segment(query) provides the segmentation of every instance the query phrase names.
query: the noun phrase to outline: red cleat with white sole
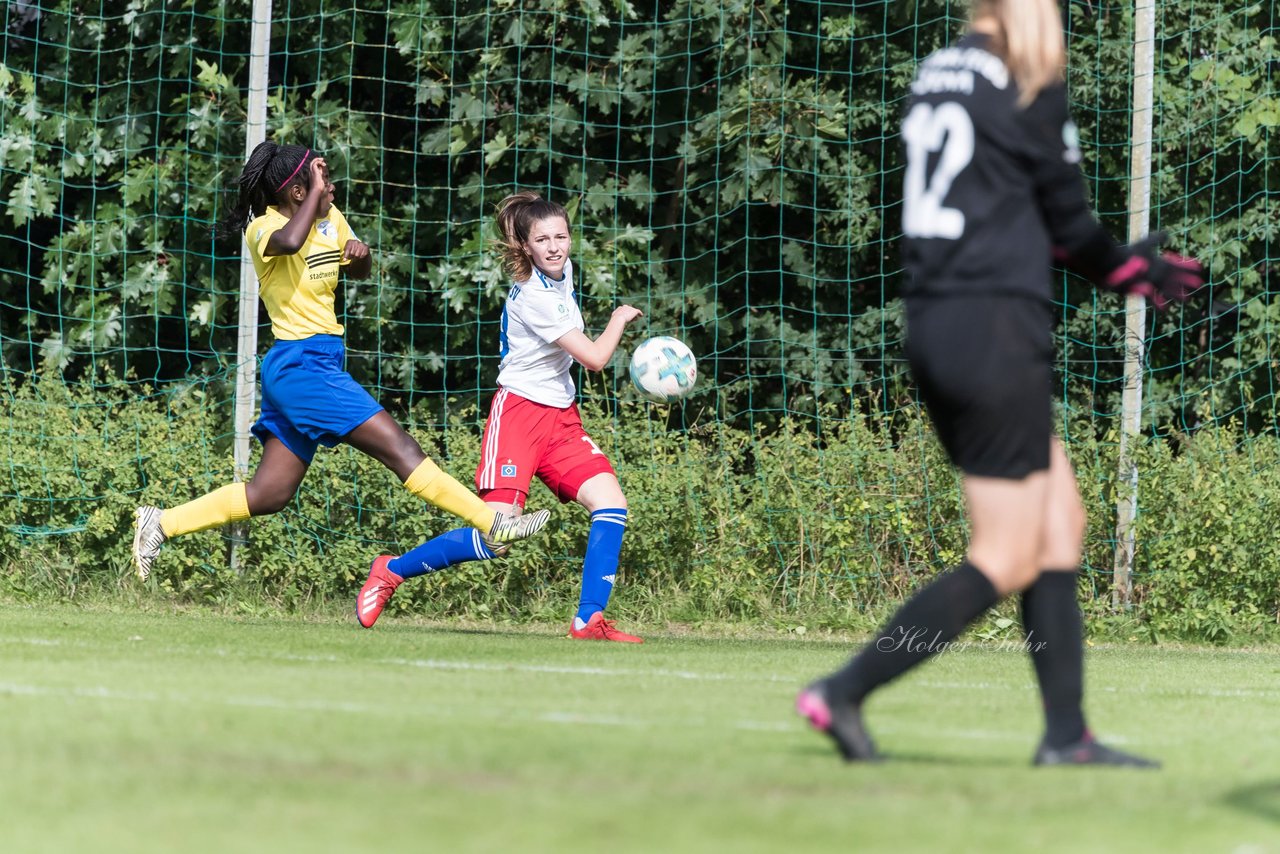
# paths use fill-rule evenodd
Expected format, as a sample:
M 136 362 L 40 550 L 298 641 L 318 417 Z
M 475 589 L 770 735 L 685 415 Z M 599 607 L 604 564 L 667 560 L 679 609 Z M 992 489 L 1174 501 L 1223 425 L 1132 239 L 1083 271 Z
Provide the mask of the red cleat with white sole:
M 576 628 L 576 620 L 571 625 L 568 637 L 581 640 L 598 640 L 628 643 L 643 643 L 642 639 L 617 629 L 612 621 L 604 619 L 602 612 L 596 612 L 581 629 Z
M 367 629 L 372 628 L 396 589 L 404 579 L 387 568 L 389 562 L 397 556 L 391 555 L 382 555 L 374 560 L 367 580 L 358 595 L 356 605 L 356 616 L 361 626 Z

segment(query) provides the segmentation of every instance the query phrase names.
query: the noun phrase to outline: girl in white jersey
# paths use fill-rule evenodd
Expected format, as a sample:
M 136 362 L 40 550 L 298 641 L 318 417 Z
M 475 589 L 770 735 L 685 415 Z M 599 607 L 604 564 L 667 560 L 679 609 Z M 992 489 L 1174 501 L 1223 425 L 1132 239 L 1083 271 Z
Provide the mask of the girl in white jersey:
M 579 607 L 568 633 L 572 638 L 637 643 L 642 639 L 618 630 L 603 614 L 613 587 L 627 515 L 627 502 L 609 459 L 584 430 L 576 405 L 571 369 L 574 362 L 598 372 L 611 360 L 627 324 L 642 316 L 640 310 L 628 305 L 617 306 L 601 335 L 593 340 L 586 335 L 574 288 L 568 215 L 563 207 L 528 191 L 506 197 L 499 205 L 497 215 L 504 269 L 513 282 L 505 302 L 501 323 L 499 388 L 491 403 L 476 480 L 478 494 L 497 511 L 520 514 L 535 475 L 564 502 L 577 501 L 591 514 Z M 384 556 L 376 559 L 355 606 L 362 626 L 371 627 L 401 581 L 465 561 L 495 556 L 470 530 L 462 529 L 439 536 L 400 557 Z

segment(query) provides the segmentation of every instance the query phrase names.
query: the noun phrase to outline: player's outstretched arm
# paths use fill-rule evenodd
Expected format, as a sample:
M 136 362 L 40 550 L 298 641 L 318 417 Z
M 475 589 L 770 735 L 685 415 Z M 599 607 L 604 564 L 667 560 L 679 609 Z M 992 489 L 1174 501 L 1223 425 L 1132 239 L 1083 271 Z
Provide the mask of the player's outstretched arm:
M 1111 270 L 1101 284 L 1105 288 L 1127 294 L 1139 294 L 1149 299 L 1158 310 L 1162 310 L 1172 303 L 1183 303 L 1206 284 L 1207 274 L 1200 261 L 1160 249 L 1167 240 L 1165 232 L 1156 232 L 1127 247 L 1128 256 L 1124 262 Z
M 629 305 L 622 305 L 615 309 L 605 329 L 594 341 L 580 331 L 574 330 L 558 338 L 555 343 L 567 352 L 579 363 L 589 370 L 594 371 L 602 370 L 611 359 L 620 341 L 626 325 L 642 316 L 642 311 Z
M 1113 244 L 1109 239 L 1095 241 L 1093 249 L 1075 253 L 1058 250 L 1057 260 L 1093 281 L 1098 287 L 1124 294 L 1138 294 L 1147 298 L 1159 310 L 1163 310 L 1173 303 L 1185 302 L 1207 283 L 1207 273 L 1200 261 L 1160 249 L 1169 237 L 1163 232 L 1156 232 L 1129 246 Z

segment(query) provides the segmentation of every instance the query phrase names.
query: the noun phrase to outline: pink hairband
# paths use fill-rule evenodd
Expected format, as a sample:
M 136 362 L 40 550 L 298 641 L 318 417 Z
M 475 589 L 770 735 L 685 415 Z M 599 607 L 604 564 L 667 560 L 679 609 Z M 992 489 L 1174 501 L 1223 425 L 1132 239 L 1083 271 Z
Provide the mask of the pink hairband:
M 297 175 L 299 171 L 306 162 L 311 152 L 309 147 L 300 162 L 287 179 L 277 188 L 276 192 L 283 190 L 293 179 Z

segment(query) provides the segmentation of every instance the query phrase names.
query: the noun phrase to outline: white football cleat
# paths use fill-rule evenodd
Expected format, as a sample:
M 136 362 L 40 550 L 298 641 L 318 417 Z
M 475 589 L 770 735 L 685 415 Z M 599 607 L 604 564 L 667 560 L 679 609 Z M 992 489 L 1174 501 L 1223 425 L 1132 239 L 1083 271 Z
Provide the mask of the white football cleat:
M 135 532 L 132 549 L 132 560 L 137 576 L 144 581 L 149 577 L 152 565 L 159 553 L 160 548 L 167 538 L 160 524 L 161 509 L 153 506 L 141 506 L 135 510 Z
M 509 515 L 499 511 L 490 529 L 484 536 L 487 546 L 496 551 L 500 547 L 511 542 L 529 537 L 541 530 L 549 520 L 551 514 L 549 510 L 545 509 L 518 516 Z

